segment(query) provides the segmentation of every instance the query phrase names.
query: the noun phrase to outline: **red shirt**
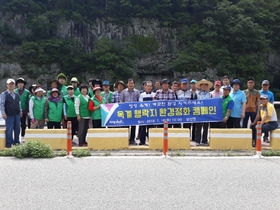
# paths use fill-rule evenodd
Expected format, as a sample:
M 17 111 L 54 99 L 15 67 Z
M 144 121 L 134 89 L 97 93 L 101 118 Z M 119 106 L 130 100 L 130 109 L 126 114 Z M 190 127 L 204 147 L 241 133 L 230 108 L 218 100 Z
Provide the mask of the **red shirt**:
M 90 99 L 88 107 L 89 111 L 94 111 L 94 102 L 91 100 Z M 95 97 L 100 103 L 101 105 L 102 101 L 102 97 L 100 96 L 95 96 Z

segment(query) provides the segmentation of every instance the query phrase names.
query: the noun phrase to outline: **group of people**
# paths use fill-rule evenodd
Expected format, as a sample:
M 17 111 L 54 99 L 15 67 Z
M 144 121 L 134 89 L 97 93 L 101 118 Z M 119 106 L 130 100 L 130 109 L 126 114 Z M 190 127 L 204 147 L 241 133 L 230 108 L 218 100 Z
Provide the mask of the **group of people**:
M 276 112 L 273 105 L 274 99 L 274 95 L 269 89 L 269 80 L 264 80 L 260 91 L 254 89 L 255 82 L 254 78 L 247 79 L 247 89 L 242 92 L 242 82 L 238 79 L 234 79 L 231 83 L 228 76 L 224 76 L 221 81 L 216 81 L 213 83 L 205 79 L 199 81 L 193 80 L 190 81 L 186 78 L 170 83 L 167 78 L 160 81 L 147 81 L 143 82 L 143 90 L 140 91 L 135 88 L 135 83 L 134 79 L 130 78 L 126 85 L 123 81 L 119 81 L 113 85 L 114 91 L 110 91 L 110 85 L 109 81 L 101 81 L 98 79 L 89 79 L 87 84 L 80 84 L 77 78 L 73 77 L 67 86 L 67 76 L 61 72 L 56 79 L 50 82 L 50 89 L 46 92 L 40 84 L 31 85 L 27 90 L 26 86 L 27 82 L 22 78 L 7 80 L 7 90 L 1 93 L 0 102 L 0 109 L 2 116 L 6 122 L 6 147 L 8 148 L 15 144 L 20 144 L 19 134 L 24 141 L 26 127 L 33 129 L 43 129 L 46 122 L 48 129 L 53 129 L 66 128 L 66 122 L 71 120 L 72 126 L 72 137 L 77 134 L 79 141 L 79 146 L 87 146 L 86 137 L 87 131 L 90 126 L 94 128 L 101 128 L 101 104 L 129 102 L 137 102 L 159 100 L 201 100 L 213 98 L 221 98 L 222 104 L 223 119 L 221 122 L 203 123 L 186 123 L 169 125 L 169 127 L 182 128 L 187 128 L 192 130 L 191 140 L 196 142 L 196 146 L 208 146 L 208 134 L 209 126 L 212 128 L 246 128 L 249 126 L 252 130 L 252 143 L 255 147 L 256 137 L 256 131 L 255 126 L 258 120 L 261 120 L 265 141 L 269 142 L 268 132 L 278 127 Z M 137 136 L 140 140 L 140 145 L 145 145 L 149 128 L 155 125 L 139 126 L 139 132 Z M 136 126 L 130 126 L 129 145 L 135 145 L 136 130 Z M 250 118 L 251 124 L 247 125 Z M 213 85 L 214 89 L 210 91 Z

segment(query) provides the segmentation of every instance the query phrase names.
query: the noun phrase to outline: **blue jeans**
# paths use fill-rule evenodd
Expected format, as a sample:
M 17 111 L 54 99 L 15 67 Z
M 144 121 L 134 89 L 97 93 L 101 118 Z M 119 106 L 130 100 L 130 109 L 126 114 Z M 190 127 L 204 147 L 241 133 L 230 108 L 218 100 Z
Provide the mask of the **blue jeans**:
M 268 137 L 268 132 L 276 129 L 277 127 L 278 129 L 278 123 L 275 121 L 271 121 L 273 122 L 264 123 L 262 126 L 262 133 L 266 134 L 264 136 L 264 137 Z
M 19 144 L 20 125 L 20 116 L 19 114 L 17 115 L 7 116 L 6 121 L 5 119 L 6 129 L 6 146 L 9 147 L 14 144 Z M 14 138 L 13 136 L 14 133 Z
M 245 118 L 243 120 L 243 126 L 241 127 L 246 128 L 247 128 L 248 124 L 248 121 L 250 117 L 251 123 L 253 123 L 256 117 L 257 113 L 255 112 L 245 112 Z M 252 139 L 255 140 L 256 140 L 256 129 L 254 124 L 252 127 L 251 125 L 252 135 Z

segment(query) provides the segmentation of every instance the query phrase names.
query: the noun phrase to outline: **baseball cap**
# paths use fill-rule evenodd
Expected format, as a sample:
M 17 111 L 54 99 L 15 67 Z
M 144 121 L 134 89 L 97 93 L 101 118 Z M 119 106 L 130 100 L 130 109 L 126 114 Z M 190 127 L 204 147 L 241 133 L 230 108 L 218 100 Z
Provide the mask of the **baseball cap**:
M 192 83 L 196 84 L 197 82 L 198 81 L 194 79 L 189 82 Z
M 69 89 L 73 89 L 75 88 L 71 85 L 69 85 L 68 87 L 67 85 L 67 90 Z
M 231 90 L 231 86 L 227 85 L 229 86 L 223 86 L 223 89 L 230 90 Z
M 109 85 L 109 81 L 103 81 L 103 85 Z
M 218 85 L 221 86 L 221 82 L 219 81 L 215 81 L 214 85 Z
M 71 82 L 75 82 L 78 83 L 78 79 L 75 77 L 74 76 L 71 80 Z
M 261 95 L 260 98 L 267 99 L 268 99 L 268 96 L 266 95 Z
M 262 85 L 269 85 L 270 84 L 268 80 L 263 80 L 262 83 Z
M 251 77 L 246 80 L 249 81 L 251 80 L 254 81 L 256 80 L 252 77 Z
M 166 79 L 162 79 L 161 82 L 161 84 L 168 83 L 169 83 L 169 80 L 165 78 Z
M 181 78 L 181 83 L 188 83 L 188 79 L 187 78 L 183 78 L 182 80 Z
M 10 79 L 7 80 L 6 84 L 15 83 L 15 80 L 10 78 Z

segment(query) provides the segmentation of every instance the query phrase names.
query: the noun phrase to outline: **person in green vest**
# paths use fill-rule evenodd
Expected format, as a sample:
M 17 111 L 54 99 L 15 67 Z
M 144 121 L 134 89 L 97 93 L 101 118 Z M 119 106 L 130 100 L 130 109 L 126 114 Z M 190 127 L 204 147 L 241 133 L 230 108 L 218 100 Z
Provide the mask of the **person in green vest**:
M 81 94 L 80 89 L 78 86 L 79 82 L 77 78 L 75 77 L 74 76 L 71 80 L 71 85 L 73 86 L 74 90 L 74 94 L 75 96 L 79 96 Z
M 226 128 L 227 126 L 227 121 L 234 106 L 234 102 L 230 96 L 229 95 L 231 91 L 231 86 L 223 86 L 223 96 L 221 96 L 222 100 L 223 119 L 223 120 L 220 124 L 220 128 Z
M 101 96 L 106 99 L 106 104 L 111 103 L 112 103 L 113 94 L 114 93 L 110 91 L 110 86 L 109 81 L 103 81 L 103 91 L 101 92 Z
M 87 93 L 88 91 L 88 87 L 86 84 L 82 84 L 80 87 L 81 94 L 75 99 L 75 103 L 74 104 L 75 108 L 75 112 L 77 116 L 78 124 L 79 128 L 78 132 L 79 146 L 87 146 L 86 138 L 88 127 L 89 129 L 89 122 L 91 115 L 90 111 L 88 109 L 88 104 L 90 99 Z
M 55 88 L 59 90 L 61 94 L 61 85 L 58 80 L 52 80 L 50 83 L 50 90 L 47 91 L 46 97 L 49 98 L 52 90 L 53 89 Z
M 18 94 L 20 97 L 20 102 L 22 111 L 21 124 L 21 141 L 24 142 L 24 139 L 26 127 L 26 120 L 28 115 L 28 111 L 29 95 L 29 91 L 25 88 L 26 84 L 26 80 L 25 82 L 24 78 L 18 78 L 15 83 L 17 88 L 16 88 L 14 92 Z
M 56 79 L 58 80 L 61 85 L 61 93 L 63 97 L 68 94 L 67 89 L 67 85 L 66 87 L 67 82 L 67 78 L 65 74 L 61 73 L 59 74 L 58 74 Z
M 106 104 L 106 100 L 105 98 L 101 96 L 101 87 L 95 87 L 93 90 L 94 95 L 89 102 L 89 107 L 88 107 L 92 114 L 92 122 L 93 128 L 100 128 L 102 127 L 101 122 L 101 109 L 100 105 L 102 104 Z
M 63 109 L 64 119 L 65 121 L 69 121 L 71 122 L 72 134 L 72 141 L 75 134 L 76 135 L 77 135 L 78 129 L 78 125 L 77 116 L 75 112 L 75 105 L 74 107 L 75 99 L 78 97 L 74 95 L 74 90 L 73 86 L 69 85 L 67 88 L 68 93 L 63 99 Z M 76 144 L 73 141 L 72 145 Z
M 51 91 L 50 95 L 45 104 L 44 109 L 45 121 L 47 124 L 48 129 L 60 129 L 61 127 L 62 116 L 63 108 L 63 104 L 62 100 L 60 96 L 60 92 L 57 88 L 53 88 Z
M 31 120 L 31 129 L 43 129 L 45 124 L 44 117 L 44 108 L 46 100 L 46 99 L 43 95 L 46 91 L 43 89 L 42 89 L 41 85 L 36 85 L 34 88 L 34 94 L 29 101 L 29 113 Z

